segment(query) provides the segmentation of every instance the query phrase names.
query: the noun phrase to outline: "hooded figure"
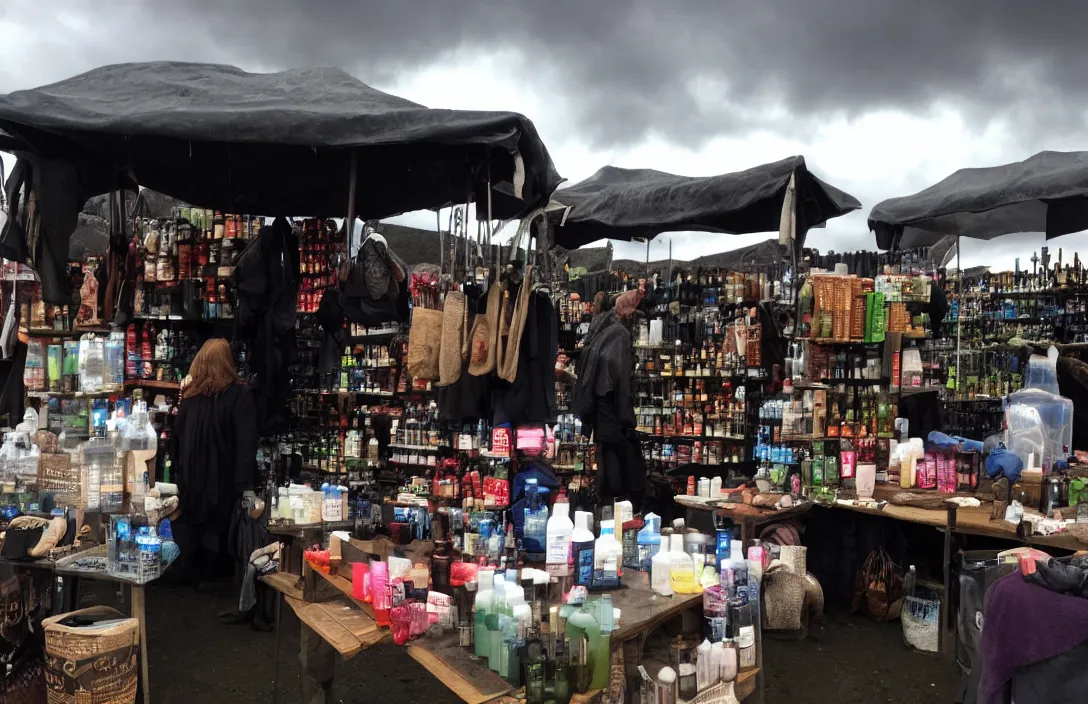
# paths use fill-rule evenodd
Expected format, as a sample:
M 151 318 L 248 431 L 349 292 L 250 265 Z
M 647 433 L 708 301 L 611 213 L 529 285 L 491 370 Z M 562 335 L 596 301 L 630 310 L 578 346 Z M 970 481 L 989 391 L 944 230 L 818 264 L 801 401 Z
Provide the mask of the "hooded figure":
M 631 334 L 627 323 L 641 301 L 644 291 L 636 290 L 620 295 L 612 310 L 595 315 L 585 339 L 584 348 L 576 366 L 578 380 L 573 391 L 571 408 L 582 422 L 583 435 L 594 437 L 597 447 L 597 491 L 602 502 L 625 494 L 638 508 L 645 490 L 646 470 L 638 435 L 635 431 L 636 421 L 631 386 L 633 359 Z

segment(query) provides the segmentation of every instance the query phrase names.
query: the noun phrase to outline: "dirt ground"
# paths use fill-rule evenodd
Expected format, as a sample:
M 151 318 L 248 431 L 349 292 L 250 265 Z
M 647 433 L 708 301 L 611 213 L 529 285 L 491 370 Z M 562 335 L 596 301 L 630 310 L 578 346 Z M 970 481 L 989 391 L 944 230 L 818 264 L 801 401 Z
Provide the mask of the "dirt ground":
M 764 651 L 767 670 L 766 704 L 877 702 L 900 704 L 954 701 L 958 691 L 955 671 L 934 657 L 909 652 L 902 643 L 898 624 L 876 624 L 864 618 L 832 612 L 823 630 L 800 642 L 767 640 Z M 152 701 L 158 704 L 239 704 L 272 701 L 274 635 L 255 632 L 247 625 L 227 626 L 217 622 L 216 613 L 230 608 L 237 597 L 227 588 L 204 594 L 182 586 L 155 585 L 148 590 L 148 628 Z M 461 701 L 396 646 L 386 645 L 337 664 L 336 698 L 344 704 L 391 702 L 399 704 L 454 704 Z M 285 625 L 280 656 L 279 703 L 298 703 L 298 624 L 288 607 L 284 609 Z

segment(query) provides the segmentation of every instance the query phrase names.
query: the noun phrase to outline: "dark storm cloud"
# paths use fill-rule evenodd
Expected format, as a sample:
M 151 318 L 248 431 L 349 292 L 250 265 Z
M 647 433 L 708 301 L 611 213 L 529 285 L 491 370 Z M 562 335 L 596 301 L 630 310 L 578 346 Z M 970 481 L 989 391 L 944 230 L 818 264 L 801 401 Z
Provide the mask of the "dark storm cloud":
M 565 98 L 581 133 L 603 146 L 628 144 L 654 132 L 684 144 L 761 125 L 778 131 L 801 126 L 796 120 L 881 108 L 925 111 L 935 100 L 958 105 L 980 124 L 993 117 L 1008 117 L 1021 129 L 1071 131 L 1083 124 L 1083 103 L 1088 94 L 1088 52 L 1083 51 L 1083 30 L 1088 24 L 1088 3 L 1069 0 L 1028 3 L 1005 0 L 659 0 L 471 0 L 306 1 L 298 0 L 128 0 L 101 11 L 83 3 L 17 3 L 7 18 L 36 20 L 37 42 L 48 53 L 0 70 L 0 89 L 26 87 L 110 61 L 159 58 L 228 61 L 254 70 L 326 63 L 345 67 L 367 82 L 389 85 L 402 72 L 448 59 L 457 52 L 488 53 L 496 49 L 517 49 L 523 59 L 509 68 L 531 85 Z M 782 104 L 792 116 L 767 125 L 768 104 Z M 81 30 L 89 26 L 98 38 L 88 41 Z

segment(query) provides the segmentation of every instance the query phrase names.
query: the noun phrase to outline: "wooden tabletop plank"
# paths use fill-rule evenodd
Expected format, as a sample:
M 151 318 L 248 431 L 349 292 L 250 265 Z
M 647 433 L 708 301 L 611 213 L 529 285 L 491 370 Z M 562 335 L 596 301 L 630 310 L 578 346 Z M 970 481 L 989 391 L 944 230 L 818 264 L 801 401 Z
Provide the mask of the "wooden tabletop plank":
M 359 653 L 363 647 L 359 640 L 331 614 L 319 605 L 307 603 L 301 600 L 290 597 L 284 597 L 300 621 L 316 633 L 339 653 L 344 659 L 350 658 Z
M 955 532 L 961 534 L 995 538 L 1024 543 L 1017 535 L 1015 526 L 1003 520 L 990 520 L 991 510 L 988 506 L 974 508 L 958 508 Z M 940 528 L 947 528 L 947 511 L 942 509 L 926 509 L 917 507 L 896 505 L 888 503 L 882 509 L 846 504 L 835 504 L 828 507 L 872 515 L 881 516 L 912 523 Z M 1031 545 L 1056 548 L 1073 551 L 1088 549 L 1088 545 L 1082 543 L 1071 535 L 1058 534 L 1051 536 L 1029 536 L 1026 542 Z
M 302 600 L 303 596 L 301 585 L 301 576 L 295 575 L 284 572 L 276 572 L 271 574 L 260 577 L 260 581 L 283 595 Z
M 408 654 L 468 704 L 480 704 L 494 700 L 513 691 L 513 687 L 488 668 L 487 661 L 474 656 L 471 648 L 459 647 L 456 634 L 447 634 L 439 637 L 427 636 L 407 644 Z
M 622 610 L 619 626 L 611 635 L 612 647 L 651 629 L 688 609 L 702 604 L 702 594 L 674 594 L 668 597 L 656 595 L 650 586 L 648 573 L 629 570 L 624 573 L 622 588 L 605 592 L 611 595 L 613 606 Z

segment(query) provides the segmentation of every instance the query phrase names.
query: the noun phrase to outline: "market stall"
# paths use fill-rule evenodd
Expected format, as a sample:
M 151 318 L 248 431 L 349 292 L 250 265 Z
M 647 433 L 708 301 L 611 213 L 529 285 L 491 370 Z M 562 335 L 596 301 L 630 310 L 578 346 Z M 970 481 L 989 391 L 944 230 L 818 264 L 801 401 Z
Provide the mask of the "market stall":
M 131 700 L 138 686 L 149 701 L 142 586 L 178 555 L 161 520 L 177 508 L 178 478 L 172 475 L 173 425 L 181 386 L 200 341 L 223 334 L 233 336 L 235 361 L 265 402 L 258 406 L 267 441 L 301 415 L 289 387 L 305 370 L 290 369 L 281 343 L 304 345 L 316 329 L 317 302 L 348 258 L 350 226 L 325 218 L 291 222 L 271 217 L 309 212 L 374 217 L 477 200 L 481 218 L 514 218 L 544 203 L 560 180 L 531 122 L 513 113 L 436 111 L 372 89 L 334 68 L 257 75 L 218 65 L 157 63 L 109 66 L 50 86 L 0 97 L 3 137 L 20 159 L 4 187 L 11 212 L 0 238 L 5 257 L 4 314 L 21 334 L 4 397 L 9 424 L 26 424 L 7 435 L 3 453 L 4 489 L 10 508 L 4 553 L 15 555 L 21 520 L 57 524 L 56 547 L 38 551 L 18 569 L 43 569 L 71 584 L 93 578 L 133 584 L 130 599 L 136 625 L 114 634 L 136 651 L 109 684 L 58 671 L 50 680 L 51 689 L 105 692 L 123 682 L 118 701 Z M 69 269 L 67 245 L 86 197 L 108 192 L 108 250 Z M 62 613 L 50 655 L 59 664 L 101 614 Z M 135 206 L 129 189 L 154 187 L 183 201 L 162 215 Z M 270 472 L 271 491 L 245 501 L 250 518 L 277 506 L 276 473 Z M 345 299 L 366 339 L 375 327 L 349 292 Z M 278 555 L 275 542 L 256 548 L 251 558 L 275 570 Z M 79 590 L 72 588 L 52 604 L 56 611 L 77 607 Z M 275 248 L 287 266 L 254 275 Z M 283 537 L 307 541 L 305 531 L 281 524 Z M 271 302 L 279 316 L 271 329 L 260 322 Z M 304 617 L 303 638 L 312 642 L 317 623 Z M 311 500 L 291 494 L 302 509 Z M 312 523 L 300 510 L 298 524 Z

